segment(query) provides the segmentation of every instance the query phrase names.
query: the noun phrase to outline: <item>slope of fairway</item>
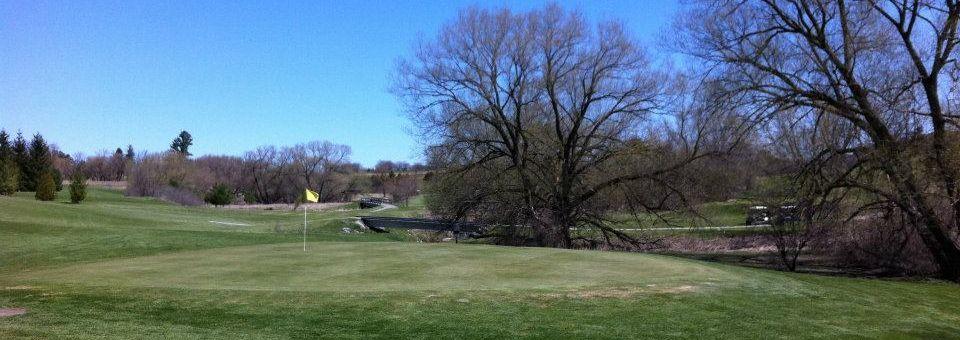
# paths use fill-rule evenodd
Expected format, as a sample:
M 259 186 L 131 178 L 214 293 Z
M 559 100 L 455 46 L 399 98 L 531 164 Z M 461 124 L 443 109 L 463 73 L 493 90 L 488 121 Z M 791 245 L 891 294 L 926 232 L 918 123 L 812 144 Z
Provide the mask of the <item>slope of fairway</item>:
M 176 251 L 256 244 L 294 242 L 300 240 L 304 213 L 292 211 L 241 211 L 204 207 L 185 207 L 156 199 L 124 197 L 119 191 L 91 188 L 84 204 L 68 204 L 68 192 L 62 191 L 56 202 L 40 202 L 33 199 L 32 193 L 20 193 L 15 197 L 0 196 L 0 271 L 30 268 L 119 257 L 137 256 Z M 352 216 L 362 213 L 358 210 L 310 212 L 309 241 L 377 241 L 404 240 L 402 234 L 345 234 L 340 231 L 344 227 L 357 228 Z M 241 226 L 219 224 L 210 221 L 218 221 L 245 224 Z M 401 214 L 410 212 L 402 209 L 392 214 Z
M 275 226 L 295 226 L 302 216 L 295 212 L 237 211 L 198 207 L 186 208 L 151 199 L 127 198 L 114 191 L 93 190 L 88 201 L 80 205 L 64 204 L 63 192 L 58 202 L 36 202 L 26 193 L 0 198 L 0 308 L 25 308 L 27 314 L 0 319 L 0 339 L 33 338 L 106 339 L 174 339 L 457 338 L 888 338 L 945 339 L 960 338 L 960 285 L 937 282 L 906 282 L 814 276 L 731 266 L 648 254 L 405 242 L 404 234 L 340 233 L 341 221 L 356 212 L 333 211 L 316 213 L 305 253 L 298 233 Z M 251 225 L 238 227 L 213 224 L 210 219 Z M 393 214 L 418 214 L 415 208 L 389 212 Z
M 14 279 L 25 284 L 40 285 L 52 283 L 88 284 L 102 286 L 248 290 L 345 292 L 371 292 L 560 289 L 599 287 L 625 287 L 655 291 L 672 289 L 680 291 L 706 290 L 720 286 L 737 286 L 745 280 L 719 267 L 669 257 L 624 253 L 575 251 L 539 248 L 507 248 L 495 246 L 365 242 L 341 243 L 309 243 L 305 253 L 299 244 L 262 245 L 184 252 L 101 262 L 33 272 Z

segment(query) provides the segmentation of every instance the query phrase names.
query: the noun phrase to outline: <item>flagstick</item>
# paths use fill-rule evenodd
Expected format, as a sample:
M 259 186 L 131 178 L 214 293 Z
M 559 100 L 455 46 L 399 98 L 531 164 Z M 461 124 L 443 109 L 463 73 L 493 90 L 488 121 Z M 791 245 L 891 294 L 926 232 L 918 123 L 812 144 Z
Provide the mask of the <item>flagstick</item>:
M 303 250 L 305 253 L 306 249 L 305 245 L 306 241 L 306 237 L 307 219 L 307 208 L 305 204 L 304 206 L 304 220 L 303 239 Z

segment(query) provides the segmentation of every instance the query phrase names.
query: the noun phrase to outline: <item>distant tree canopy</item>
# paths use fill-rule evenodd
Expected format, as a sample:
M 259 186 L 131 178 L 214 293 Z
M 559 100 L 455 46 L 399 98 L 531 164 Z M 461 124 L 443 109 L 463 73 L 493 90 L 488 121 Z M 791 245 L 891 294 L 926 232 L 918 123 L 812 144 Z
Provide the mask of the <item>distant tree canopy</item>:
M 193 144 L 192 136 L 189 132 L 185 131 L 181 131 L 177 137 L 173 140 L 170 147 L 172 151 L 184 156 L 188 157 L 192 155 L 189 151 L 189 149 Z
M 37 191 L 39 186 L 41 177 L 49 173 L 55 191 L 59 191 L 62 187 L 62 173 L 54 166 L 54 162 L 70 163 L 71 159 L 60 151 L 50 147 L 40 134 L 36 134 L 28 145 L 22 134 L 18 132 L 16 139 L 11 143 L 8 133 L 4 130 L 0 130 L 0 194 L 9 195 L 17 191 Z
M 230 156 L 203 156 L 196 158 L 187 158 L 176 152 L 146 154 L 131 161 L 127 175 L 127 193 L 136 196 L 148 196 L 169 197 L 173 200 L 198 204 L 199 198 L 207 196 L 216 186 L 221 185 L 228 190 L 231 200 L 241 195 L 246 202 L 269 203 L 290 203 L 296 201 L 302 194 L 304 187 L 319 192 L 322 201 L 348 199 L 352 174 L 360 170 L 349 162 L 351 150 L 348 146 L 322 141 L 314 141 L 285 147 L 263 146 L 245 153 L 242 157 Z

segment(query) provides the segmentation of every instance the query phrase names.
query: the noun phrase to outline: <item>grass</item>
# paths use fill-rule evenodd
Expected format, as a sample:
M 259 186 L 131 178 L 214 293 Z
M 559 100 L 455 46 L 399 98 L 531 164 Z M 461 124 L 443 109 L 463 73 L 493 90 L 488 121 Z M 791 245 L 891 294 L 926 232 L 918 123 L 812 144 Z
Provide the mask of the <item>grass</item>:
M 150 199 L 125 198 L 113 191 L 91 190 L 89 201 L 79 205 L 38 202 L 26 194 L 0 200 L 0 307 L 26 307 L 27 315 L 0 319 L 0 338 L 228 338 L 235 339 L 330 338 L 833 338 L 960 338 L 960 285 L 934 282 L 900 282 L 791 274 L 646 254 L 403 242 L 404 234 L 343 234 L 339 230 L 357 210 L 313 213 L 307 253 L 302 251 L 295 226 L 304 218 L 300 212 L 266 211 L 228 211 L 210 208 L 185 208 Z M 415 200 L 409 208 L 380 213 L 407 216 L 417 215 L 419 207 Z M 251 224 L 239 227 L 214 224 L 211 220 Z
M 697 206 L 691 211 L 686 210 L 662 212 L 658 214 L 650 213 L 645 213 L 635 216 L 628 214 L 612 215 L 612 219 L 618 222 L 618 227 L 627 228 L 636 228 L 640 227 L 649 228 L 680 227 L 692 228 L 703 227 L 730 226 L 740 226 L 746 223 L 746 212 L 750 202 L 738 199 L 719 202 L 709 202 Z

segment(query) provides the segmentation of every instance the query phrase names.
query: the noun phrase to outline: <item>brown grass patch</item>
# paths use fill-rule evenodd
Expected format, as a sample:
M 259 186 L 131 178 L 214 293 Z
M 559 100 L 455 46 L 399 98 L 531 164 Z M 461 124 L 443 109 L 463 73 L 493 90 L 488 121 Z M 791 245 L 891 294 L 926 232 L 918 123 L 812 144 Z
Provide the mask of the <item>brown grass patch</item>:
M 27 312 L 28 311 L 24 308 L 0 308 L 0 318 L 5 317 L 9 317 L 26 314 Z
M 594 289 L 585 289 L 569 291 L 564 293 L 555 293 L 541 294 L 540 297 L 548 299 L 568 298 L 569 299 L 596 299 L 600 298 L 607 299 L 625 299 L 640 295 L 651 294 L 673 294 L 690 293 L 698 291 L 699 287 L 691 285 L 669 286 L 659 286 L 655 284 L 651 284 L 644 287 L 617 287 Z

